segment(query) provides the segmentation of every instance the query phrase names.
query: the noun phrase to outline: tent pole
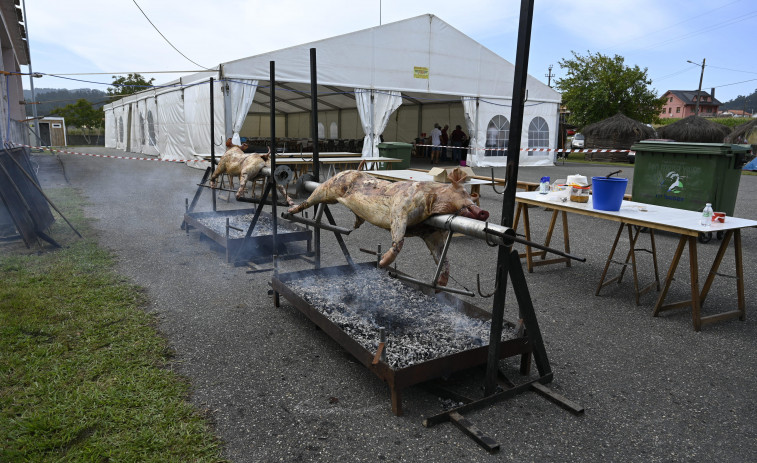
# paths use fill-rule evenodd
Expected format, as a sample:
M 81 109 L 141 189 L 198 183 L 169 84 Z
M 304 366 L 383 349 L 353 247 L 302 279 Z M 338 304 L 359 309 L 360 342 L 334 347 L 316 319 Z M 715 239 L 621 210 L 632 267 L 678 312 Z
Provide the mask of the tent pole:
M 374 93 L 374 89 L 371 89 L 370 113 L 370 126 L 371 124 L 370 133 L 370 157 L 374 157 L 374 153 L 373 149 L 374 145 L 375 130 L 374 127 L 374 100 L 375 96 Z
M 318 140 L 318 110 L 317 87 L 317 76 L 316 53 L 316 48 L 310 48 L 310 55 L 311 92 L 311 104 L 312 122 L 311 131 L 313 142 L 313 171 L 316 181 L 320 182 L 320 174 Z M 316 269 L 319 269 L 321 264 L 321 249 L 320 242 L 321 238 L 320 231 L 320 227 L 313 227 L 315 253 L 314 260 Z
M 476 113 L 474 127 L 474 149 L 471 153 L 472 160 L 474 165 L 478 165 L 478 160 L 476 159 L 478 156 L 478 142 L 479 120 L 479 97 L 476 97 Z
M 214 144 L 214 135 L 215 137 L 214 128 L 214 78 L 210 76 L 209 81 L 209 91 L 210 103 L 209 107 L 210 115 L 210 143 L 211 165 L 211 169 L 215 172 L 216 164 Z M 216 211 L 216 191 L 214 188 L 212 191 L 212 199 L 213 211 Z
M 275 82 L 275 61 L 270 61 L 270 118 L 271 136 L 270 141 L 271 145 L 271 155 L 270 159 L 271 163 L 270 169 L 273 174 L 276 170 L 275 115 L 275 105 L 276 101 L 275 92 L 276 85 Z M 274 276 L 278 276 L 278 259 L 277 236 L 277 187 L 275 178 L 270 178 L 271 185 L 272 231 L 273 265 Z M 278 307 L 278 294 L 274 294 L 275 306 Z

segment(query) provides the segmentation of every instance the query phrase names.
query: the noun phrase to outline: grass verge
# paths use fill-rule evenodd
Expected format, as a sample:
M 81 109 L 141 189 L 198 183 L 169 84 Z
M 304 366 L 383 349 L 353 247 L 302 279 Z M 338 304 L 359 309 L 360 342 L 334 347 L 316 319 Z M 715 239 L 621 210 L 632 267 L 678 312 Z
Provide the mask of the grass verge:
M 164 338 L 157 333 L 155 319 L 143 310 L 145 298 L 141 290 L 113 273 L 113 256 L 97 246 L 95 235 L 83 214 L 80 197 L 70 188 L 45 191 L 85 238 L 79 240 L 62 219 L 58 219 L 48 233 L 64 247 L 54 250 L 26 249 L 20 241 L 0 244 L 0 426 L 0 461 L 66 462 L 93 461 L 222 462 L 220 443 L 211 433 L 208 421 L 188 401 L 189 383 L 169 370 L 171 353 Z

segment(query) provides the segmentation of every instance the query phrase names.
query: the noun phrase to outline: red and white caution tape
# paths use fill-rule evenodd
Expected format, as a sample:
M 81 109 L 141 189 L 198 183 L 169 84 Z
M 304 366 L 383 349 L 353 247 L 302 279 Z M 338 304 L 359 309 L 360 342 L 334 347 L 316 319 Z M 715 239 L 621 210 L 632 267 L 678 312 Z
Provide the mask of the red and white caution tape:
M 67 154 L 74 154 L 78 155 L 102 158 L 134 160 L 149 161 L 166 162 L 185 163 L 189 160 L 178 160 L 162 159 L 154 157 L 141 157 L 121 156 L 98 154 L 69 151 L 56 149 L 48 147 L 33 146 L 29 145 L 14 143 L 10 143 L 16 146 L 25 147 L 33 149 L 47 150 L 51 152 Z
M 631 150 L 615 149 L 562 149 L 540 148 L 520 148 L 520 151 L 539 152 L 566 152 L 564 153 L 582 152 L 586 153 L 625 152 L 631 153 Z M 433 147 L 453 149 L 474 149 L 468 146 L 463 147 L 459 146 L 429 145 L 425 144 L 417 144 L 414 146 L 427 147 Z M 488 151 L 506 151 L 508 148 L 478 148 L 479 150 Z

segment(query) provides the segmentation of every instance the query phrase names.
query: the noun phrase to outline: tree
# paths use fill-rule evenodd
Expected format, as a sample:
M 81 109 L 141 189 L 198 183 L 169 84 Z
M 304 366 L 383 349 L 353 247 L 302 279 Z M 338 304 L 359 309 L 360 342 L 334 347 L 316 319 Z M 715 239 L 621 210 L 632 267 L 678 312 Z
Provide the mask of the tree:
M 56 108 L 50 112 L 53 115 L 60 116 L 65 118 L 67 124 L 73 126 L 81 128 L 97 128 L 103 126 L 104 116 L 103 110 L 93 108 L 92 103 L 84 99 L 79 99 L 76 103 L 70 104 L 60 108 Z
M 599 53 L 582 56 L 573 51 L 573 59 L 560 59 L 559 66 L 567 71 L 566 77 L 556 80 L 556 88 L 562 92 L 562 102 L 570 112 L 568 122 L 580 127 L 608 118 L 620 112 L 629 117 L 645 123 L 651 123 L 659 120 L 659 115 L 664 104 L 664 99 L 648 88 L 652 81 L 647 76 L 647 68 L 641 69 L 637 66 L 629 67 L 624 64 L 624 58 L 618 55 L 611 57 Z
M 144 77 L 137 73 L 131 73 L 126 77 L 122 76 L 118 77 L 113 75 L 113 87 L 108 87 L 107 93 L 114 101 L 124 96 L 136 93 L 145 90 L 151 86 L 155 79 L 153 78 L 146 80 Z

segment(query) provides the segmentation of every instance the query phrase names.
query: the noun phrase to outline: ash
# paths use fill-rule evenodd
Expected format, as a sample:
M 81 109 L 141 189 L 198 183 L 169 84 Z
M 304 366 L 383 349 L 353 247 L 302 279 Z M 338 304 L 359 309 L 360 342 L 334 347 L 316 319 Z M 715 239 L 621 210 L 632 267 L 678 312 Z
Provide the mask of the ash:
M 244 214 L 245 215 L 228 216 L 230 226 L 241 229 L 241 231 L 229 227 L 229 238 L 235 239 L 244 237 L 254 217 L 254 213 Z M 226 220 L 227 216 L 221 215 L 214 217 L 205 217 L 198 219 L 207 229 L 214 231 L 219 234 L 225 236 L 226 230 Z M 269 216 L 261 214 L 258 220 L 251 236 L 263 236 L 272 235 L 272 221 Z M 277 224 L 278 234 L 292 233 L 296 231 L 287 227 L 287 222 L 278 219 Z
M 470 317 L 432 296 L 428 296 L 392 278 L 384 271 L 376 269 L 366 269 L 354 274 L 319 274 L 287 282 L 288 287 L 302 297 L 316 310 L 322 313 L 371 353 L 378 349 L 380 328 L 384 327 L 386 334 L 386 362 L 393 370 L 487 345 L 490 331 L 490 321 Z M 515 336 L 515 332 L 504 326 L 502 339 L 510 339 Z

